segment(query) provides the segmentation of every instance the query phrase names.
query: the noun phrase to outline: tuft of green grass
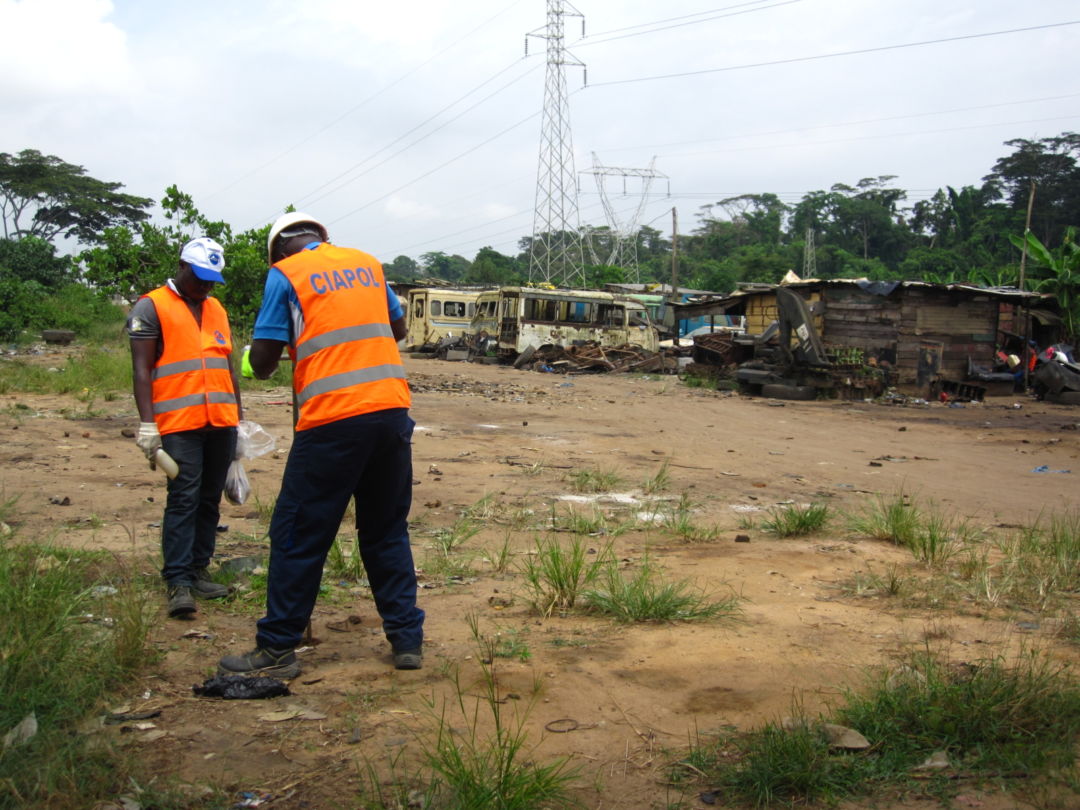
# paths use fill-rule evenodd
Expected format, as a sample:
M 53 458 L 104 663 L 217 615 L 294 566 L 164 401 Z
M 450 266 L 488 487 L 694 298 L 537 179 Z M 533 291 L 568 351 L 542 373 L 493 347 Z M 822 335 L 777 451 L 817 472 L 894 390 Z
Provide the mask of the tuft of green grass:
M 445 556 L 449 556 L 456 551 L 465 543 L 481 531 L 483 525 L 467 511 L 448 527 L 436 529 L 434 533 L 434 539 L 435 545 L 439 552 Z
M 762 520 L 761 526 L 763 530 L 779 537 L 796 537 L 808 535 L 822 530 L 828 521 L 829 515 L 829 507 L 824 504 L 816 503 L 805 506 L 787 505 L 769 510 L 768 517 Z
M 428 713 L 433 726 L 432 738 L 420 737 L 425 761 L 432 774 L 428 794 L 432 802 L 421 806 L 508 810 L 533 810 L 539 808 L 566 810 L 583 807 L 572 792 L 581 770 L 566 757 L 543 762 L 530 744 L 525 725 L 536 696 L 519 712 L 501 693 L 495 662 L 497 642 L 480 634 L 476 617 L 471 615 L 468 620 L 479 651 L 478 659 L 481 663 L 480 696 L 470 703 L 466 698 L 476 691 L 462 682 L 457 671 L 451 674 L 457 698 L 451 704 L 428 702 Z
M 513 538 L 512 532 L 508 531 L 504 535 L 502 542 L 499 545 L 487 550 L 485 558 L 491 565 L 495 572 L 502 574 L 508 571 L 513 554 L 512 542 Z
M 739 740 L 737 747 L 739 754 L 738 765 L 725 774 L 724 784 L 733 794 L 752 806 L 763 807 L 778 805 L 792 806 L 798 804 L 829 803 L 854 792 L 854 783 L 861 774 L 850 766 L 853 757 L 834 755 L 819 724 L 811 722 L 795 722 L 785 726 L 773 722 Z
M 491 649 L 494 656 L 499 658 L 516 659 L 524 663 L 529 661 L 532 656 L 527 640 L 528 633 L 527 629 L 520 630 L 511 628 L 499 628 L 496 632 Z
M 902 491 L 892 496 L 875 495 L 874 502 L 849 515 L 848 522 L 852 531 L 870 536 L 874 539 L 888 541 L 901 546 L 910 547 L 919 529 L 921 517 L 919 510 Z
M 553 509 L 553 528 L 575 534 L 591 536 L 607 536 L 614 537 L 629 531 L 630 525 L 616 520 L 594 506 L 591 513 L 580 512 L 571 505 L 564 515 L 555 514 Z
M 667 490 L 671 484 L 670 463 L 665 460 L 656 474 L 645 480 L 642 486 L 643 492 L 651 495 L 658 494 Z
M 564 544 L 553 538 L 537 538 L 535 551 L 524 559 L 521 569 L 531 605 L 535 611 L 544 616 L 550 616 L 554 611 L 565 612 L 573 608 L 586 587 L 596 581 L 613 555 L 610 543 L 596 552 L 590 551 L 582 535 L 573 535 L 569 542 Z
M 592 610 L 612 617 L 621 622 L 684 622 L 724 618 L 737 618 L 741 613 L 741 599 L 734 594 L 719 600 L 710 600 L 704 591 L 694 588 L 686 581 L 667 582 L 663 580 L 656 566 L 646 557 L 636 572 L 629 576 L 624 576 L 613 562 L 606 567 L 602 577 L 603 587 L 586 591 L 582 597 Z
M 689 388 L 697 388 L 714 391 L 718 390 L 719 386 L 719 378 L 712 376 L 702 376 L 691 374 L 685 374 L 680 378 L 683 385 Z
M 257 491 L 254 495 L 253 504 L 257 518 L 260 523 L 268 528 L 276 506 L 276 496 L 266 500 L 261 499 Z
M 1080 686 L 1067 666 L 1038 653 L 1023 652 L 1010 663 L 999 657 L 971 662 L 949 662 L 927 648 L 906 657 L 898 668 L 874 670 L 860 687 L 843 690 L 839 705 L 827 717 L 809 718 L 796 706 L 794 719 L 738 734 L 730 733 L 692 745 L 688 754 L 672 765 L 670 782 L 688 795 L 699 783 L 734 806 L 785 807 L 835 803 L 855 797 L 888 798 L 901 791 L 914 799 L 936 799 L 945 805 L 962 784 L 955 777 L 1028 787 L 1038 778 L 1075 791 L 1075 748 L 1080 738 Z M 871 748 L 848 752 L 830 746 L 826 722 L 853 729 L 866 736 Z M 911 772 L 937 752 L 946 753 L 950 766 L 925 780 L 913 781 Z
M 1046 654 L 1023 651 L 1011 662 L 1000 656 L 968 662 L 948 662 L 927 649 L 913 654 L 896 670 L 871 672 L 867 686 L 859 692 L 849 690 L 837 715 L 840 723 L 860 730 L 868 739 L 882 746 L 880 755 L 893 772 L 903 772 L 923 762 L 933 751 L 947 751 L 955 770 L 993 775 L 1044 772 L 1048 769 L 1066 768 L 1075 764 L 1075 747 L 1080 738 L 1080 686 L 1067 664 L 1052 661 Z
M 588 468 L 573 471 L 566 476 L 574 491 L 582 493 L 598 493 L 612 491 L 622 483 L 622 479 L 615 471 L 596 468 Z
M 25 807 L 90 807 L 125 790 L 130 767 L 106 746 L 97 746 L 76 727 L 114 691 L 130 683 L 135 673 L 153 657 L 145 642 L 155 611 L 149 594 L 122 571 L 109 578 L 104 573 L 115 565 L 109 557 L 36 544 L 0 545 L 0 685 L 0 728 L 6 732 L 33 714 L 39 730 L 29 741 L 0 753 L 0 806 Z
M 693 517 L 694 506 L 687 494 L 683 493 L 677 503 L 670 506 L 663 515 L 661 523 L 663 528 L 688 542 L 712 542 L 719 534 L 719 529 L 715 527 L 704 527 L 696 523 Z
M 329 550 L 324 568 L 325 572 L 335 579 L 341 579 L 366 584 L 367 576 L 359 551 L 356 537 L 352 535 L 338 535 L 335 539 Z

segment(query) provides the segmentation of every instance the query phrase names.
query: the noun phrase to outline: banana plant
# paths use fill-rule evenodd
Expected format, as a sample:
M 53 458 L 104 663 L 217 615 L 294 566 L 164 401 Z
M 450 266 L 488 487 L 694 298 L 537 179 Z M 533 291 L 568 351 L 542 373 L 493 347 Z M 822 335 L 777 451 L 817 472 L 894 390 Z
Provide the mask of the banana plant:
M 1032 289 L 1053 295 L 1061 308 L 1068 336 L 1074 339 L 1077 335 L 1077 328 L 1080 323 L 1080 247 L 1076 241 L 1076 229 L 1070 226 L 1066 231 L 1061 245 L 1057 249 L 1050 250 L 1029 230 L 1023 237 L 1010 235 L 1010 241 L 1021 251 L 1026 250 L 1029 257 L 1043 272 L 1040 277 L 1032 279 Z

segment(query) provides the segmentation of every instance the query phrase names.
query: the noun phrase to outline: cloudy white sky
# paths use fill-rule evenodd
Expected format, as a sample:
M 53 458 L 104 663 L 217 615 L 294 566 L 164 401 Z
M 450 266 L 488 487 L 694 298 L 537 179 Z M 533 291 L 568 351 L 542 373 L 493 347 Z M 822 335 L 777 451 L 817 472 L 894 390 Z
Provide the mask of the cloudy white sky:
M 99 179 L 120 181 L 129 192 L 158 199 L 175 183 L 207 214 L 241 229 L 263 225 L 290 203 L 328 223 L 333 241 L 366 249 L 384 260 L 436 250 L 472 257 L 485 244 L 509 254 L 532 228 L 545 74 L 544 41 L 525 38 L 545 25 L 546 0 L 413 0 L 396 3 L 320 0 L 0 0 L 0 152 L 34 148 L 83 166 Z M 672 207 L 678 210 L 681 233 L 692 230 L 700 206 L 737 194 L 772 192 L 793 203 L 805 192 L 889 173 L 914 203 L 946 185 L 978 184 L 1013 138 L 1040 138 L 1080 129 L 1080 2 L 1063 0 L 574 0 L 586 23 L 568 18 L 566 46 L 588 69 L 567 68 L 576 170 L 589 170 L 595 153 L 605 167 L 654 168 L 670 179 L 655 182 L 641 221 L 669 232 Z M 581 176 L 582 224 L 606 224 L 592 175 Z M 638 203 L 641 180 L 607 181 L 615 205 L 626 218 Z

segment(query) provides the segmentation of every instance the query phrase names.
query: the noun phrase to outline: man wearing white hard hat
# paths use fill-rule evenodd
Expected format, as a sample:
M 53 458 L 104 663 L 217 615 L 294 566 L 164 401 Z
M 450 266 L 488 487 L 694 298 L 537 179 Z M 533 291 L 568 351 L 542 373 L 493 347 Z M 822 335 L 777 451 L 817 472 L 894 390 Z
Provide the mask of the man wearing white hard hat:
M 224 283 L 225 252 L 217 242 L 205 236 L 188 241 L 182 248 L 176 274 L 163 285 L 140 298 L 132 308 L 127 323 L 133 362 L 134 394 L 140 422 L 136 443 L 152 464 L 170 465 L 161 537 L 164 564 L 161 573 L 166 584 L 169 616 L 183 619 L 196 612 L 195 598 L 221 598 L 229 593 L 228 588 L 213 581 L 208 570 L 215 549 L 221 499 L 229 466 L 235 457 L 241 398 L 231 358 L 232 344 L 228 318 L 222 303 L 209 295 L 215 284 Z
M 310 216 L 295 211 L 277 219 L 267 239 L 270 265 L 249 356 L 254 375 L 263 379 L 274 373 L 284 347 L 292 358 L 296 430 L 271 523 L 266 616 L 258 622 L 254 649 L 244 654 L 227 655 L 219 662 L 219 674 L 294 678 L 302 671 L 297 652 L 317 599 L 325 561 L 350 501 L 354 501 L 359 550 L 396 670 L 413 670 L 421 668 L 424 613 L 417 605 L 417 583 L 407 523 L 412 494 L 410 393 L 396 343 L 406 332 L 404 314 L 376 258 L 362 251 L 329 244 L 326 227 Z

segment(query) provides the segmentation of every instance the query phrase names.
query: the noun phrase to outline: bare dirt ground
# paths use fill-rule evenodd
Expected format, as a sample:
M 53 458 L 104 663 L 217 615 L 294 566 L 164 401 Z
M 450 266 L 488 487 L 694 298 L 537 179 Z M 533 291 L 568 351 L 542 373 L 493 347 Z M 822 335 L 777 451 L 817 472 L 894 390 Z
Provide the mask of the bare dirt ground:
M 427 619 L 424 669 L 395 672 L 366 590 L 329 578 L 314 619 L 315 642 L 301 654 L 304 673 L 292 683 L 293 696 L 270 701 L 214 701 L 192 695 L 223 653 L 250 647 L 259 610 L 249 597 L 202 605 L 192 622 L 158 618 L 151 637 L 163 660 L 128 690 L 127 709 L 161 709 L 152 730 L 103 730 L 138 751 L 162 776 L 249 792 L 274 808 L 357 807 L 366 763 L 407 762 L 415 748 L 414 733 L 431 725 L 425 703 L 454 697 L 453 671 L 469 695 L 478 694 L 479 654 L 466 617 L 475 616 L 483 633 L 515 642 L 528 658 L 495 658 L 496 674 L 507 712 L 536 701 L 525 722 L 536 761 L 567 754 L 583 768 L 580 797 L 591 808 L 665 808 L 680 797 L 664 784 L 664 769 L 693 738 L 727 726 L 750 728 L 789 714 L 796 699 L 812 714 L 830 703 L 865 671 L 933 638 L 955 659 L 969 661 L 1035 644 L 1066 660 L 1078 658 L 1038 616 L 994 613 L 962 605 L 936 609 L 853 595 L 844 585 L 860 572 L 918 568 L 908 551 L 849 534 L 838 517 L 826 532 L 804 539 L 778 539 L 746 525 L 776 504 L 826 502 L 837 514 L 902 490 L 988 528 L 1029 524 L 1046 511 L 1075 505 L 1080 465 L 1080 411 L 1017 397 L 964 406 L 905 407 L 843 402 L 785 403 L 687 388 L 670 377 L 560 376 L 497 367 L 408 359 L 415 417 L 413 539 Z M 87 406 L 69 397 L 6 395 L 0 399 L 0 475 L 5 497 L 17 496 L 18 537 L 52 538 L 64 546 L 111 550 L 137 571 L 154 572 L 165 478 L 148 470 L 132 440 L 120 434 L 137 423 L 131 396 Z M 530 610 L 518 565 L 556 511 L 570 509 L 568 473 L 587 468 L 618 472 L 621 493 L 636 495 L 667 461 L 671 482 L 663 496 L 675 501 L 685 492 L 693 503 L 695 525 L 720 528 L 714 540 L 690 543 L 658 528 L 588 540 L 595 549 L 611 540 L 619 558 L 636 565 L 646 553 L 671 579 L 684 579 L 721 596 L 733 589 L 745 598 L 743 622 L 620 626 L 600 617 L 540 617 Z M 264 508 L 275 497 L 291 436 L 289 393 L 278 390 L 245 394 L 248 416 L 278 437 L 278 452 L 247 464 L 255 494 L 244 507 L 223 505 L 219 559 L 266 554 Z M 490 505 L 481 529 L 459 552 L 473 570 L 454 581 L 426 572 L 437 555 L 433 536 L 484 497 Z M 1021 806 L 1018 799 L 973 786 L 957 805 L 998 809 Z M 516 555 L 501 574 L 492 562 L 507 536 Z M 597 508 L 625 516 L 648 507 L 605 502 Z M 270 713 L 299 706 L 312 718 L 275 719 Z M 690 794 L 686 807 L 705 807 Z

